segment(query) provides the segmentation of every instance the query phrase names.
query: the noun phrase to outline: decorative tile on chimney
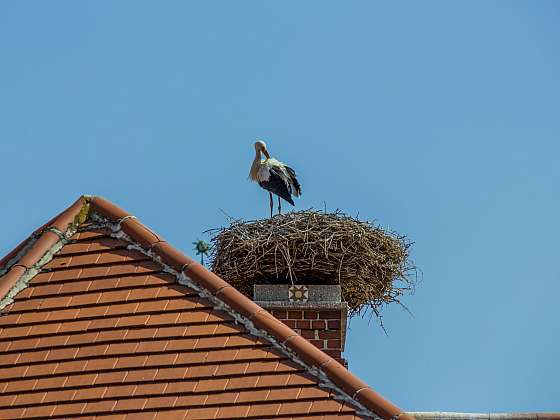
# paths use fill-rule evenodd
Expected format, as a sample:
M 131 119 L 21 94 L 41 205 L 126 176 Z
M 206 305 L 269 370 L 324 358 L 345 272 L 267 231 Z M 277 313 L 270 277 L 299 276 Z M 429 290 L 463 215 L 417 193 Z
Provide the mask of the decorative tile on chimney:
M 347 302 L 341 302 L 341 290 L 339 285 L 286 285 L 264 284 L 254 286 L 254 299 L 256 303 L 268 310 L 278 319 L 293 329 L 316 346 L 346 366 L 348 362 L 341 356 L 345 346 L 348 308 Z

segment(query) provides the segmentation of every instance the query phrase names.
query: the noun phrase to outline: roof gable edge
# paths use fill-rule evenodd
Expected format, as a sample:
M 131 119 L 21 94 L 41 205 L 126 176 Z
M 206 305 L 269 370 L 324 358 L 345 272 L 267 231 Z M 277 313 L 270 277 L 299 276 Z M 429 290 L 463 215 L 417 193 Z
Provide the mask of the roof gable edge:
M 26 287 L 31 279 L 37 274 L 42 266 L 51 260 L 55 253 L 62 248 L 76 231 L 80 223 L 84 222 L 89 212 L 89 203 L 91 199 L 89 196 L 82 196 L 68 208 L 36 230 L 25 240 L 0 261 L 0 298 L 0 310 L 11 303 L 14 296 Z

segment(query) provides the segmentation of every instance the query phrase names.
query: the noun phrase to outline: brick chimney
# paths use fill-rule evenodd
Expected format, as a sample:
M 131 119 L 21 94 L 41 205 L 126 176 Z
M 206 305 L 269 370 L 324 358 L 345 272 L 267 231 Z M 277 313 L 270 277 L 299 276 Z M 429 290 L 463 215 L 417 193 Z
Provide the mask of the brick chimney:
M 341 356 L 344 350 L 347 322 L 348 304 L 341 301 L 341 290 L 339 285 L 286 285 L 264 284 L 254 286 L 254 299 L 256 303 L 268 310 L 278 319 L 293 329 L 316 346 L 346 366 L 346 360 Z

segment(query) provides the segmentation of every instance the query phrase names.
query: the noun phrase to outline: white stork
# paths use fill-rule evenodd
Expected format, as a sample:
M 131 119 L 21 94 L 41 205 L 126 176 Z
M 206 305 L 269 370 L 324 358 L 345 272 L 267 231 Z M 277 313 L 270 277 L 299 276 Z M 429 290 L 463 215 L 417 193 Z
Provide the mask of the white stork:
M 271 217 L 273 213 L 273 193 L 278 196 L 278 213 L 281 213 L 281 198 L 293 205 L 292 195 L 298 198 L 301 194 L 301 188 L 294 170 L 278 160 L 271 158 L 264 142 L 259 140 L 255 142 L 255 157 L 250 170 L 249 178 L 257 183 L 263 188 L 269 192 Z M 261 152 L 265 156 L 265 160 L 261 160 Z

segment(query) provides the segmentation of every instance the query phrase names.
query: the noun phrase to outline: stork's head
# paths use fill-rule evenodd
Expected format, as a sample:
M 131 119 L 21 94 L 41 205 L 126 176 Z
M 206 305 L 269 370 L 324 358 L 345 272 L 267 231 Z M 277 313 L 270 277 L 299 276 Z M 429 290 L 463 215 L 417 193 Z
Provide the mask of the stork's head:
M 255 149 L 255 150 L 257 153 L 262 152 L 266 157 L 268 160 L 270 157 L 265 142 L 261 140 L 257 140 L 254 145 Z

